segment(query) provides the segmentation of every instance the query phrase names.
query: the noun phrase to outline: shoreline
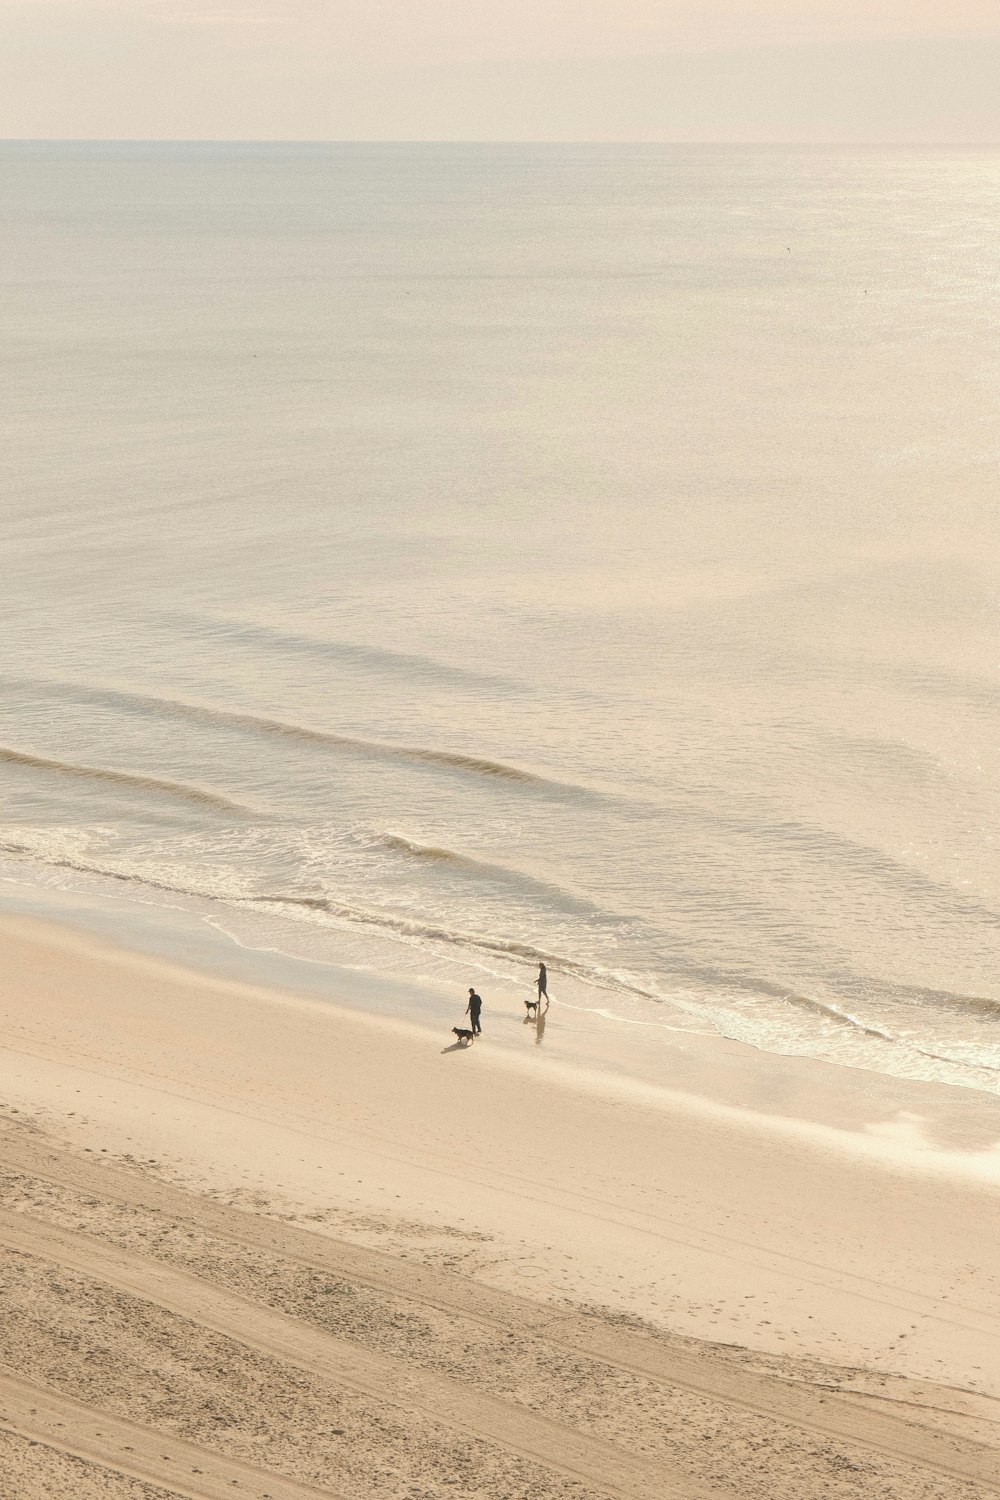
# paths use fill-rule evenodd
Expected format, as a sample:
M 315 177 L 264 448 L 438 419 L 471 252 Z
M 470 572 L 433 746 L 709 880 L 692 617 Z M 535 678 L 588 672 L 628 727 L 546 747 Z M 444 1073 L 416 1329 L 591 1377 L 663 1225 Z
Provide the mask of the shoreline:
M 502 960 L 494 959 L 492 940 L 454 933 L 439 947 L 371 922 L 366 914 L 329 925 L 285 911 L 264 911 L 254 898 L 191 890 L 69 864 L 68 884 L 57 859 L 51 867 L 16 855 L 0 861 L 0 909 L 81 926 L 129 948 L 225 977 L 325 1000 L 335 994 L 348 1008 L 436 1025 L 448 1014 L 454 1022 L 456 996 L 463 1007 L 469 982 L 503 1010 L 510 1004 L 519 1017 L 525 996 L 534 994 L 534 959 L 544 958 L 557 983 L 553 1001 L 562 1018 L 560 1044 L 573 1061 L 601 1072 L 617 1071 L 655 1085 L 685 1068 L 711 1091 L 723 1073 L 712 1060 L 732 1048 L 757 1058 L 753 1072 L 811 1062 L 842 1076 L 868 1075 L 874 1086 L 844 1084 L 844 1091 L 885 1098 L 882 1119 L 922 1098 L 922 1112 L 935 1119 L 955 1116 L 947 1099 L 984 1097 L 983 1113 L 1000 1121 L 1000 1078 L 992 1040 L 973 1057 L 955 1056 L 939 1034 L 912 1035 L 905 1017 L 884 1033 L 846 1007 L 789 991 L 778 1018 L 766 1008 L 747 1014 L 721 990 L 711 1001 L 693 1001 L 683 987 L 645 990 L 637 977 L 602 969 L 585 978 L 578 965 L 529 946 L 501 944 Z M 755 1101 L 731 1070 L 729 1102 L 748 1108 Z M 795 1018 L 804 1012 L 812 1018 L 804 1032 Z M 985 1135 L 1000 1140 L 1000 1128 L 989 1127 Z
M 682 1500 L 802 1500 L 819 1493 L 841 1500 L 965 1500 L 993 1493 L 1000 1414 L 1000 1289 L 991 1254 L 1000 1190 L 889 1141 L 850 1150 L 849 1136 L 566 1065 L 492 1045 L 446 1046 L 423 1026 L 227 980 L 122 949 L 67 926 L 0 916 L 6 982 L 0 994 L 0 1272 L 0 1471 L 17 1476 L 23 1500 L 59 1490 L 90 1500 L 163 1500 L 182 1461 L 185 1496 L 213 1500 L 236 1485 L 287 1500 L 318 1493 L 395 1497 L 396 1475 L 422 1478 L 435 1498 L 456 1482 L 478 1500 L 598 1500 L 669 1493 Z
M 523 999 L 506 983 L 495 993 L 475 974 L 476 985 L 486 990 L 488 1042 L 497 1064 L 540 1066 L 586 1090 L 619 1092 L 657 1107 L 667 1098 L 672 1106 L 738 1121 L 750 1114 L 775 1132 L 802 1132 L 820 1148 L 841 1149 L 902 1166 L 1000 1184 L 1000 1097 L 964 1084 L 898 1077 L 859 1065 L 776 1051 L 721 1035 L 679 1031 L 660 1023 L 608 1022 L 599 1011 L 584 1011 L 555 997 L 541 1034 L 522 1020 Z M 158 903 L 90 896 L 6 879 L 0 885 L 0 925 L 10 917 L 77 932 L 135 959 L 293 1003 L 299 1002 L 411 1031 L 415 1038 L 449 1038 L 452 1024 L 461 1024 L 465 994 L 454 986 L 329 959 L 301 959 L 277 949 L 248 946 L 204 914 Z
M 914 1150 L 906 1121 L 865 1134 L 800 1124 L 550 1063 L 532 1051 L 520 1059 L 484 1039 L 468 1049 L 451 1047 L 421 1027 L 227 981 L 133 954 L 61 927 L 6 916 L 0 922 L 9 978 L 0 1013 L 0 1047 L 8 1106 L 59 1132 L 77 1150 L 166 1164 L 176 1180 L 199 1191 L 261 1195 L 281 1213 L 330 1215 L 338 1231 L 405 1241 L 393 1224 L 419 1225 L 423 1241 L 458 1231 L 490 1245 L 491 1282 L 604 1306 L 695 1337 L 728 1337 L 760 1350 L 873 1364 L 889 1373 L 934 1376 L 976 1386 L 968 1371 L 991 1360 L 970 1355 L 965 1335 L 942 1310 L 961 1266 L 990 1264 L 989 1222 L 1000 1201 L 995 1181 L 962 1174 L 963 1154 Z M 1000 1336 L 1000 1296 L 994 1286 L 972 1318 L 971 1346 L 993 1348 Z M 813 1065 L 795 1085 L 815 1092 Z M 899 1306 L 913 1314 L 901 1335 Z

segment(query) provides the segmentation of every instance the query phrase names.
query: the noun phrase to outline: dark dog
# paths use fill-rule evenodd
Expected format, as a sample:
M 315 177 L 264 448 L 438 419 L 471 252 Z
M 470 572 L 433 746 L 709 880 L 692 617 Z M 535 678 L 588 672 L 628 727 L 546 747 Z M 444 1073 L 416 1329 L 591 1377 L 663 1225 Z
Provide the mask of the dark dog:
M 539 1002 L 536 1000 L 525 1000 L 526 1014 L 526 1020 L 534 1020 L 538 1007 Z
M 457 1027 L 453 1027 L 452 1029 L 459 1042 L 465 1045 L 470 1045 L 474 1039 L 474 1033 L 470 1030 Z

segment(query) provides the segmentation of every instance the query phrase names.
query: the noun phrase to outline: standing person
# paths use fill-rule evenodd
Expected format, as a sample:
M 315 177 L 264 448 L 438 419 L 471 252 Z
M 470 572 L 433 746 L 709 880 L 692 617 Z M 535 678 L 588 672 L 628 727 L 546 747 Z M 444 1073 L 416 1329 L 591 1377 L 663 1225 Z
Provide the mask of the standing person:
M 470 987 L 469 992 L 469 1000 L 466 1013 L 470 1018 L 471 1028 L 474 1035 L 481 1035 L 480 1015 L 483 1003 L 481 997 Z
M 549 1002 L 547 990 L 547 972 L 545 963 L 540 961 L 537 982 L 538 1004 L 540 1009 L 543 996 L 547 1006 Z

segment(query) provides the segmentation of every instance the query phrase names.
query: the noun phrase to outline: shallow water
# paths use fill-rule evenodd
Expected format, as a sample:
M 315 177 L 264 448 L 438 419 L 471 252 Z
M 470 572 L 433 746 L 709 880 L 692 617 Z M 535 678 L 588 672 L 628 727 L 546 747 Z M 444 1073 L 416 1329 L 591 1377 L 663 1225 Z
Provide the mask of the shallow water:
M 998 152 L 617 147 L 6 146 L 0 152 L 6 427 L 1 555 L 7 605 L 0 724 L 0 872 L 17 881 L 184 905 L 244 945 L 514 993 L 546 958 L 557 1004 L 598 1010 L 609 1020 L 728 1035 L 764 1048 L 996 1091 L 1000 1078 L 996 437 Z

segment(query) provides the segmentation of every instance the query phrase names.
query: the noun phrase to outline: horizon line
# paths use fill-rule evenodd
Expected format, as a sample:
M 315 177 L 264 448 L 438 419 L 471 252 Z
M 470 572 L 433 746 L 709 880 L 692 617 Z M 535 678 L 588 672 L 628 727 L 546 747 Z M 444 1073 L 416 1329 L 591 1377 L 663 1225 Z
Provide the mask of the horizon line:
M 880 140 L 725 139 L 558 137 L 368 137 L 134 136 L 111 137 L 93 136 L 0 136 L 0 145 L 115 145 L 351 146 L 569 146 L 729 147 L 831 149 L 1000 149 L 1000 141 L 926 140 Z

